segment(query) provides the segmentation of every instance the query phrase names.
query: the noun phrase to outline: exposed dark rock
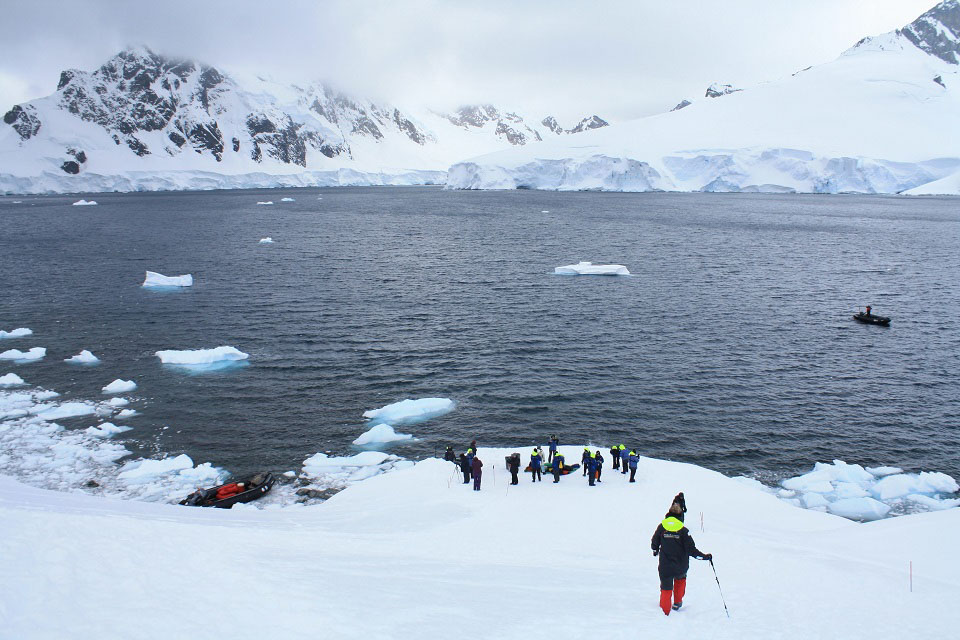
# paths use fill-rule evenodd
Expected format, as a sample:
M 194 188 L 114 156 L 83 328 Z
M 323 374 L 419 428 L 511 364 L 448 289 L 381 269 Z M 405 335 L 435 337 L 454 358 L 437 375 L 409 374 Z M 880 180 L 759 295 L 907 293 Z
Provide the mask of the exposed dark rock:
M 689 100 L 684 99 L 673 108 L 670 110 L 671 112 L 680 110 L 692 104 L 693 103 Z
M 224 146 L 221 132 L 216 121 L 208 123 L 198 123 L 191 128 L 187 137 L 194 147 L 198 152 L 209 151 L 214 155 L 217 161 L 221 161 Z
M 84 151 L 73 148 L 67 148 L 67 154 L 71 156 L 78 162 L 82 164 L 87 161 L 87 157 Z
M 76 73 L 76 70 L 66 70 L 61 72 L 60 78 L 58 83 L 57 90 L 59 90 L 66 86 L 73 78 Z
M 707 89 L 704 96 L 710 98 L 715 98 L 741 91 L 743 90 L 736 88 L 732 85 L 728 84 L 712 83 Z
M 335 488 L 319 489 L 308 487 L 297 489 L 296 495 L 307 500 L 326 500 L 340 492 L 343 488 Z
M 519 146 L 526 144 L 527 140 L 526 136 L 522 133 L 511 127 L 501 120 L 498 124 L 495 132 L 498 137 L 505 137 L 510 144 Z
M 90 488 L 95 488 L 100 487 L 100 484 L 96 481 L 92 479 L 89 479 L 84 485 L 85 487 Z
M 951 64 L 960 64 L 960 0 L 945 0 L 920 16 L 916 20 L 898 32 L 920 49 Z
M 79 173 L 80 169 L 80 165 L 75 161 L 66 161 L 61 165 L 61 169 L 66 173 L 75 175 Z
M 41 122 L 36 114 L 36 108 L 30 105 L 23 106 L 16 105 L 4 115 L 3 121 L 10 126 L 18 133 L 22 140 L 26 140 L 37 134 L 41 127 Z
M 234 152 L 238 152 L 240 148 L 240 142 L 238 138 L 234 137 L 232 139 L 232 147 Z
M 383 139 L 383 134 L 373 121 L 368 117 L 364 115 L 360 115 L 355 122 L 352 131 L 354 133 L 358 133 L 371 136 L 376 139 Z
M 127 139 L 127 146 L 137 155 L 142 157 L 150 153 L 146 145 L 141 141 L 135 137 L 131 137 Z
M 275 124 L 270 119 L 265 116 L 256 116 L 251 114 L 246 121 L 247 128 L 251 136 L 264 133 L 273 133 L 277 131 Z
M 937 75 L 937 76 L 933 78 L 933 81 L 942 87 L 946 88 L 941 75 Z
M 458 126 L 471 127 L 482 127 L 488 122 L 495 120 L 499 120 L 500 116 L 496 108 L 491 105 L 471 105 L 460 107 L 454 114 L 446 116 L 449 121 Z
M 552 132 L 558 135 L 562 134 L 563 130 L 557 121 L 553 116 L 548 116 L 541 121 L 541 124 L 546 127 Z
M 412 122 L 404 117 L 402 115 L 398 109 L 395 109 L 393 113 L 393 120 L 396 124 L 411 140 L 420 145 L 424 144 L 426 140 L 424 134 L 420 132 Z
M 182 147 L 186 142 L 186 138 L 175 131 L 168 132 L 168 138 L 178 147 Z
M 575 127 L 566 132 L 573 134 L 588 130 L 609 126 L 609 123 L 595 115 L 585 118 L 578 123 Z

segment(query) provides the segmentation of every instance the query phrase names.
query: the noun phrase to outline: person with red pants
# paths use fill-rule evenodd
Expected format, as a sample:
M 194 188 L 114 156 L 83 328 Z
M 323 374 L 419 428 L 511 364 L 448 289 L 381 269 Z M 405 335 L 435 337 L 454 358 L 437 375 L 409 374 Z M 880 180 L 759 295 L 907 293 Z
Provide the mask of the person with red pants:
M 711 561 L 713 554 L 705 554 L 696 548 L 694 541 L 688 530 L 676 516 L 681 512 L 679 506 L 674 504 L 654 533 L 651 543 L 654 556 L 659 556 L 659 565 L 658 570 L 661 583 L 660 606 L 666 616 L 670 614 L 671 608 L 675 611 L 681 608 L 686 586 L 686 577 L 689 567 L 689 556 Z

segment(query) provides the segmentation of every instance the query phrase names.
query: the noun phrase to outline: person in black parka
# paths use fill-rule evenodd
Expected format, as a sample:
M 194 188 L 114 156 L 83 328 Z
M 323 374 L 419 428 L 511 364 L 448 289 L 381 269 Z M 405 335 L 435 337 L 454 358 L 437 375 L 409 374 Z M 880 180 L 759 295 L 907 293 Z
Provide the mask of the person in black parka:
M 694 541 L 688 530 L 676 516 L 683 513 L 675 503 L 666 515 L 665 519 L 659 524 L 651 540 L 651 546 L 654 556 L 659 556 L 659 565 L 658 570 L 661 584 L 660 607 L 667 616 L 671 611 L 680 609 L 686 586 L 686 577 L 689 567 L 689 557 L 711 560 L 713 554 L 705 554 L 696 548 Z
M 444 460 L 456 463 L 456 454 L 455 454 L 452 446 L 447 446 L 444 456 Z
M 671 512 L 673 512 L 672 508 L 674 504 L 680 508 L 680 512 L 674 516 L 682 522 L 685 520 L 685 513 L 687 512 L 687 508 L 685 502 L 685 498 L 683 492 L 679 492 L 674 498 L 671 507 Z
M 470 481 L 470 477 L 471 469 L 470 462 L 465 454 L 461 453 L 459 457 L 459 465 L 464 477 L 463 484 L 468 484 Z
M 518 476 L 520 465 L 520 455 L 517 453 L 507 457 L 508 468 L 511 474 L 511 485 L 517 485 L 519 481 Z

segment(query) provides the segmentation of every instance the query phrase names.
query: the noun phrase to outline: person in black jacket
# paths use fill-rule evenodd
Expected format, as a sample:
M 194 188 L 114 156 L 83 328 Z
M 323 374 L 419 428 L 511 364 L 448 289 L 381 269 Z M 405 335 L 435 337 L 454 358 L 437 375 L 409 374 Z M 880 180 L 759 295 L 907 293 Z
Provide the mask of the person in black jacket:
M 679 506 L 674 504 L 664 519 L 658 526 L 651 540 L 651 546 L 654 556 L 659 556 L 659 565 L 658 570 L 661 582 L 660 607 L 665 615 L 669 615 L 671 608 L 675 611 L 680 609 L 685 591 L 690 556 L 708 560 L 712 560 L 712 554 L 705 554 L 696 548 L 694 541 L 688 530 L 676 516 L 682 513 Z
M 507 457 L 507 465 L 511 475 L 511 484 L 516 486 L 519 482 L 518 475 L 520 464 L 520 455 L 517 453 Z
M 685 498 L 683 492 L 679 492 L 674 498 L 671 507 L 671 514 L 673 511 L 674 504 L 680 508 L 680 512 L 675 515 L 676 518 L 682 522 L 684 521 L 687 510 L 685 503 Z
M 595 456 L 596 464 L 596 482 L 601 482 L 602 468 L 604 460 L 601 453 L 599 449 L 598 449 Z
M 456 454 L 455 454 L 452 446 L 447 446 L 444 456 L 444 460 L 456 463 Z
M 620 453 L 618 445 L 613 445 L 610 450 L 610 453 L 612 458 L 613 470 L 619 470 Z
M 470 481 L 471 467 L 470 462 L 465 453 L 461 453 L 459 457 L 460 469 L 464 475 L 464 479 L 463 484 L 468 484 Z

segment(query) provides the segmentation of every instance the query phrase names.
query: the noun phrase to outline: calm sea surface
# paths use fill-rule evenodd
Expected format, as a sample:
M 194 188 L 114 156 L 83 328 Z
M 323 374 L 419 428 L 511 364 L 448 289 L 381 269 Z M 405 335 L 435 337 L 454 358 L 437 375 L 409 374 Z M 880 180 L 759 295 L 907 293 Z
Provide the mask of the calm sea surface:
M 806 471 L 815 461 L 833 460 L 960 473 L 960 199 L 738 194 L 630 194 L 517 192 L 453 192 L 432 188 L 344 188 L 188 193 L 96 194 L 97 207 L 71 207 L 79 197 L 0 197 L 0 329 L 31 327 L 34 337 L 0 342 L 0 349 L 48 347 L 42 363 L 0 366 L 68 398 L 101 399 L 100 388 L 117 377 L 136 380 L 139 416 L 129 421 L 128 446 L 144 453 L 185 453 L 235 472 L 296 469 L 314 452 L 354 453 L 351 441 L 366 429 L 361 413 L 404 398 L 450 397 L 458 407 L 446 416 L 402 429 L 419 439 L 391 450 L 410 459 L 433 455 L 447 444 L 526 446 L 558 433 L 562 442 L 635 445 L 646 455 L 691 462 L 729 473 L 768 476 Z M 154 351 L 231 345 L 251 354 L 249 367 L 192 376 L 160 366 Z M 555 277 L 553 268 L 581 260 L 626 264 L 633 277 Z M 195 287 L 166 294 L 140 288 L 145 270 L 194 275 Z M 865 304 L 894 319 L 890 328 L 858 325 L 850 315 Z M 87 348 L 104 360 L 98 368 L 76 368 L 61 361 Z

